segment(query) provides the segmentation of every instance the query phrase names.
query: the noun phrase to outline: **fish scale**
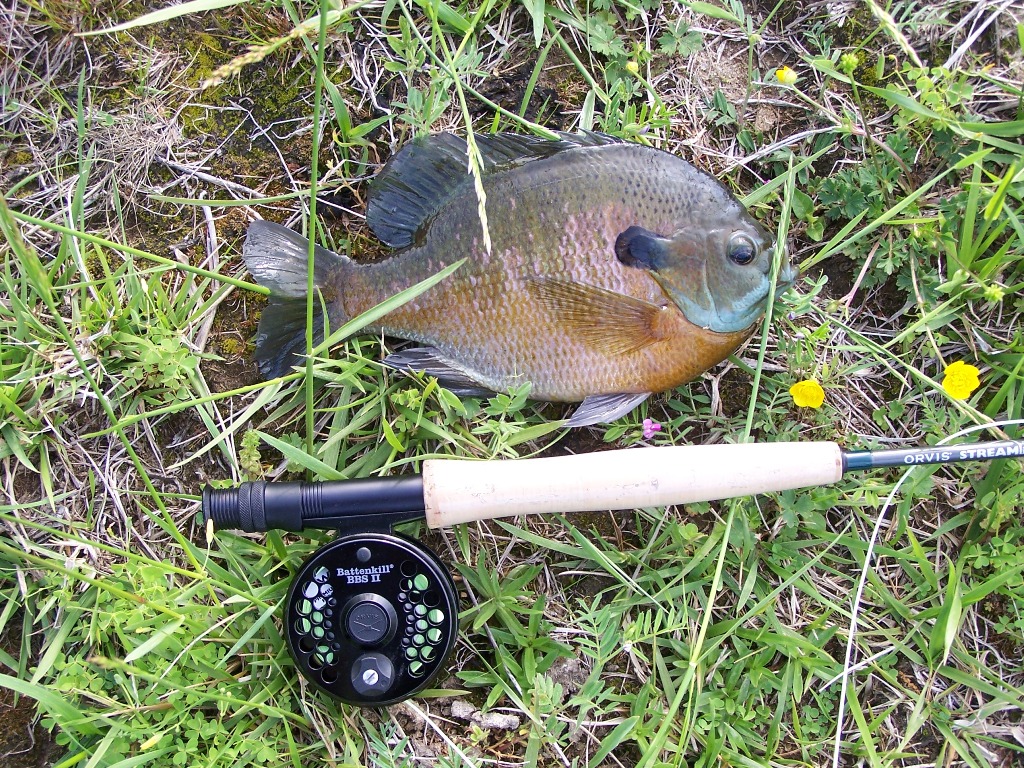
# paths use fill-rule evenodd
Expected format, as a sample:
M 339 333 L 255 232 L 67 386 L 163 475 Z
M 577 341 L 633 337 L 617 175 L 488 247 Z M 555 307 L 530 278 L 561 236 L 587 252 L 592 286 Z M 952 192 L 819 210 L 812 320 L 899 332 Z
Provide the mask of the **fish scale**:
M 460 165 L 460 141 L 445 134 L 412 143 L 384 167 L 372 186 L 367 221 L 387 240 L 403 248 L 393 259 L 363 266 L 336 254 L 318 251 L 318 283 L 328 300 L 330 325 L 335 327 L 461 259 L 467 260 L 453 275 L 382 318 L 372 331 L 425 344 L 429 367 L 412 353 L 402 367 L 423 369 L 483 390 L 505 391 L 529 381 L 535 399 L 573 402 L 600 395 L 626 398 L 667 390 L 688 381 L 728 355 L 749 336 L 763 308 L 771 262 L 771 239 L 721 184 L 680 159 L 659 150 L 597 136 L 565 137 L 557 144 L 526 138 L 481 137 L 491 252 L 485 250 L 476 194 Z M 267 245 L 274 235 L 265 229 L 245 247 L 247 264 L 287 293 L 280 276 L 290 256 Z M 732 262 L 738 236 L 757 257 L 743 270 Z M 281 353 L 267 342 L 261 360 L 278 360 Z

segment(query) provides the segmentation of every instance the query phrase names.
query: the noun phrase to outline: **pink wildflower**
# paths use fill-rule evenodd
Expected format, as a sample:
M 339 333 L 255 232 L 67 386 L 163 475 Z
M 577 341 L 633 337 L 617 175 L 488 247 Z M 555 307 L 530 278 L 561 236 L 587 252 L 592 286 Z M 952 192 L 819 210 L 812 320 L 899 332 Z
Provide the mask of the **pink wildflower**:
M 643 422 L 643 428 L 642 433 L 644 439 L 649 439 L 663 428 L 661 424 L 647 417 Z

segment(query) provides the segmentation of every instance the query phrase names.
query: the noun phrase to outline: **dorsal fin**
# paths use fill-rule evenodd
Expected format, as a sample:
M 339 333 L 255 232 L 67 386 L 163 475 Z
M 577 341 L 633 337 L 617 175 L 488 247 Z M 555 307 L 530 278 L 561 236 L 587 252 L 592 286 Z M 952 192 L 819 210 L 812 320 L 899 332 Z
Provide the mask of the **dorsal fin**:
M 444 133 L 418 138 L 407 144 L 388 161 L 371 183 L 366 215 L 367 223 L 382 242 L 393 247 L 400 248 L 411 244 L 420 228 L 468 178 L 465 140 L 451 134 Z
M 481 153 L 485 172 L 492 172 L 516 166 L 535 160 L 550 157 L 561 152 L 582 147 L 600 146 L 610 144 L 625 143 L 621 140 L 603 133 L 587 132 L 576 134 L 558 132 L 559 139 L 548 139 L 530 135 L 504 133 L 476 136 L 476 140 Z
M 368 224 L 380 240 L 392 247 L 401 248 L 412 244 L 423 227 L 437 211 L 469 182 L 467 148 L 466 141 L 448 132 L 415 138 L 391 158 L 371 183 L 366 218 Z M 552 140 L 526 135 L 509 134 L 477 135 L 476 139 L 481 155 L 483 172 L 487 174 L 551 156 L 570 149 L 623 142 L 605 134 L 588 132 L 581 134 L 559 133 L 560 139 Z

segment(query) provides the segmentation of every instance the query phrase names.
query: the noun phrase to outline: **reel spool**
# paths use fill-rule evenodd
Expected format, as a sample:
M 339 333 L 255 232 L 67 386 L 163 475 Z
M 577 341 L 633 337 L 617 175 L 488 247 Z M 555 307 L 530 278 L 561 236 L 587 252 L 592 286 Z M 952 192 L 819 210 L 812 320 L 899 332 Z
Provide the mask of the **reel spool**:
M 298 669 L 315 687 L 352 705 L 383 706 L 405 699 L 425 687 L 443 667 L 457 636 L 458 600 L 453 582 L 438 558 L 417 541 L 393 533 L 370 533 L 346 535 L 324 546 L 307 559 L 294 579 L 288 596 L 285 615 L 288 647 Z

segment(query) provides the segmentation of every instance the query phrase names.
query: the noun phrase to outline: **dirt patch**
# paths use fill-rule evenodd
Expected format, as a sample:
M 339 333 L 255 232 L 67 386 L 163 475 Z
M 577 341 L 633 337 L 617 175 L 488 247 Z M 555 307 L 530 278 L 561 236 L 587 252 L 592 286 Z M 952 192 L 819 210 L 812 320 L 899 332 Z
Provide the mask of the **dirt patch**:
M 0 764 L 5 768 L 47 768 L 60 758 L 62 750 L 55 744 L 54 735 L 40 724 L 35 701 L 27 696 L 19 696 L 7 688 L 0 687 Z M 18 634 L 13 629 L 21 626 L 21 622 L 16 616 L 10 623 L 6 632 L 0 635 L 0 648 L 13 658 L 17 658 L 21 652 Z M 17 676 L 17 671 L 0 662 L 0 670 L 5 674 Z
M 35 710 L 35 702 L 27 697 L 16 698 L 13 692 L 0 688 L 0 762 L 7 768 L 46 768 L 60 757 L 60 750 L 55 743 L 51 733 L 40 725 Z
M 566 111 L 568 104 L 564 103 L 555 87 L 538 82 L 533 89 L 529 91 L 530 78 L 537 63 L 529 62 L 486 81 L 480 88 L 481 95 L 512 112 L 521 113 L 527 119 L 555 130 L 565 130 L 570 118 Z M 482 117 L 490 114 L 490 107 L 482 106 L 477 116 Z

